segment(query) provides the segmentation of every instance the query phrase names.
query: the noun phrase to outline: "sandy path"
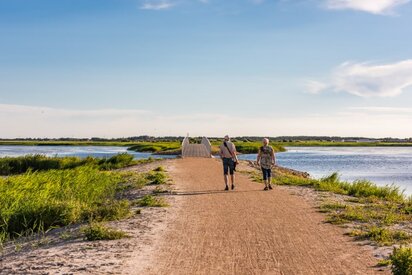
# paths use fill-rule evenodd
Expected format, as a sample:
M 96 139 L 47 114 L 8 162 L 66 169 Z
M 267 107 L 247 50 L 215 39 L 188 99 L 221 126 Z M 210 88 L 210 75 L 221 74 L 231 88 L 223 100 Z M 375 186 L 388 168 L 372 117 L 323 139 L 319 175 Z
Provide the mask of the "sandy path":
M 312 206 L 300 198 L 278 188 L 268 192 L 262 190 L 262 185 L 250 181 L 246 176 L 238 174 L 236 191 L 223 192 L 221 164 L 218 160 L 208 159 L 184 159 L 176 161 L 174 167 L 170 172 L 174 182 L 180 206 L 175 209 L 178 213 L 152 251 L 151 258 L 142 274 L 377 274 L 384 274 L 373 267 L 376 263 L 369 250 L 353 242 L 350 238 L 343 235 L 342 229 L 324 222 L 324 217 Z M 133 258 L 130 265 L 133 271 Z

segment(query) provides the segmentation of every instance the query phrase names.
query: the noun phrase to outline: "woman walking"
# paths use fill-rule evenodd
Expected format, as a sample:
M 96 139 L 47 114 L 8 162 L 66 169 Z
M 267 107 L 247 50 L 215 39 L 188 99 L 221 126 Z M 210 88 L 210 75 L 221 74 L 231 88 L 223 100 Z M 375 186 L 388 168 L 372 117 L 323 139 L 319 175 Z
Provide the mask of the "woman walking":
M 263 175 L 263 179 L 265 186 L 264 190 L 267 190 L 272 189 L 271 182 L 272 175 L 271 174 L 271 170 L 274 165 L 276 160 L 274 150 L 270 145 L 269 147 L 269 140 L 268 138 L 264 138 L 262 142 L 263 146 L 259 148 L 259 150 L 257 158 L 257 164 L 260 165 Z

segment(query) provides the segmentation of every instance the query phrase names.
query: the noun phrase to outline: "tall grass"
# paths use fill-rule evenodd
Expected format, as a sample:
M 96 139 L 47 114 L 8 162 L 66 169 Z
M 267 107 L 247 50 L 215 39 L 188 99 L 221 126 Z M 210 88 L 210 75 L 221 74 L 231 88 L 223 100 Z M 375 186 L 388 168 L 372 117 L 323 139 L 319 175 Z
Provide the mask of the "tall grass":
M 102 170 L 110 170 L 124 167 L 138 163 L 134 161 L 132 155 L 125 153 L 120 154 L 107 158 L 100 158 L 88 157 L 83 159 L 78 157 L 49 157 L 42 155 L 29 155 L 18 157 L 6 157 L 0 158 L 0 175 L 8 175 L 24 173 L 30 170 L 33 171 L 41 171 L 55 169 L 71 169 L 86 165 L 93 165 Z
M 35 232 L 49 229 L 54 226 L 62 226 L 86 220 L 93 216 L 97 216 L 101 215 L 101 207 L 110 205 L 115 203 L 114 198 L 117 184 L 121 182 L 120 175 L 110 172 L 102 172 L 94 167 L 88 166 L 73 169 L 61 170 L 54 170 L 39 172 L 28 172 L 22 175 L 0 178 L 0 236 L 17 236 L 28 231 Z
M 394 185 L 379 186 L 367 180 L 357 180 L 352 183 L 341 180 L 338 173 L 333 173 L 326 177 L 319 179 L 312 179 L 278 173 L 273 179 L 275 184 L 284 185 L 310 186 L 320 191 L 325 191 L 357 197 L 372 197 L 397 202 L 406 202 L 407 200 L 400 188 Z

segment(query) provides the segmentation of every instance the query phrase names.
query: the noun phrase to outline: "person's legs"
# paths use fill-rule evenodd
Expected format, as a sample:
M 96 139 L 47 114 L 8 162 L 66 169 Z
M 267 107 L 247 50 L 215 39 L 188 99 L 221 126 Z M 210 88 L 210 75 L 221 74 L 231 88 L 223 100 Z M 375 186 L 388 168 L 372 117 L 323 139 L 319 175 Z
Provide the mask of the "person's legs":
M 232 159 L 230 159 L 230 164 L 229 169 L 230 167 L 231 183 L 231 189 L 233 190 L 235 187 L 235 182 L 234 167 L 234 163 Z
M 268 185 L 267 181 L 268 177 L 267 173 L 267 169 L 266 169 L 262 167 L 261 169 L 262 171 L 263 177 L 263 181 L 265 185 L 265 186 L 264 190 L 268 190 Z
M 271 173 L 271 169 L 268 169 L 268 178 L 267 176 L 268 188 L 271 189 L 272 189 L 271 183 L 272 181 L 271 182 L 272 177 Z
M 224 158 L 223 161 L 224 178 L 225 186 L 225 190 L 229 190 L 228 184 L 228 180 L 229 166 L 228 160 Z

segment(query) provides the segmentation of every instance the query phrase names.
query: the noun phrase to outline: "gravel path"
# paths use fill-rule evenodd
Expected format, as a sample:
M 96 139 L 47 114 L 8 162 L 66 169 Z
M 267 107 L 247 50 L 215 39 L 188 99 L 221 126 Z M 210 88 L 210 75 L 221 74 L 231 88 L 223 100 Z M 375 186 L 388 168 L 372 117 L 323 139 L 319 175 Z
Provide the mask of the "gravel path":
M 375 266 L 377 262 L 370 250 L 354 242 L 348 237 L 344 236 L 341 228 L 324 223 L 324 216 L 306 201 L 283 190 L 275 187 L 273 191 L 262 191 L 262 185 L 253 182 L 244 175 L 237 174 L 236 190 L 227 192 L 223 191 L 222 167 L 219 160 L 209 159 L 181 159 L 176 161 L 169 172 L 174 182 L 178 205 L 174 207 L 175 217 L 151 250 L 151 255 L 142 263 L 140 254 L 133 257 L 123 272 L 145 274 L 386 274 L 388 271 L 379 271 Z

